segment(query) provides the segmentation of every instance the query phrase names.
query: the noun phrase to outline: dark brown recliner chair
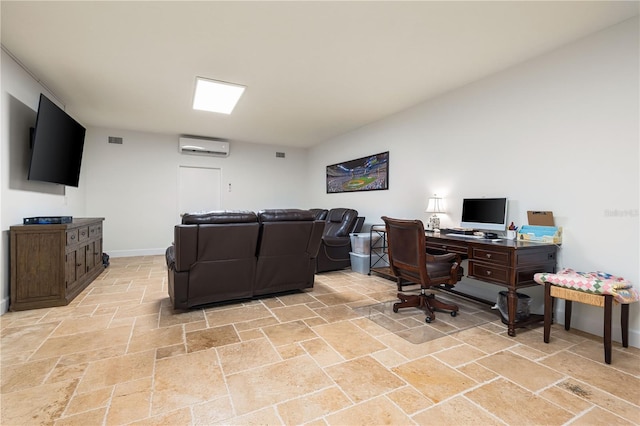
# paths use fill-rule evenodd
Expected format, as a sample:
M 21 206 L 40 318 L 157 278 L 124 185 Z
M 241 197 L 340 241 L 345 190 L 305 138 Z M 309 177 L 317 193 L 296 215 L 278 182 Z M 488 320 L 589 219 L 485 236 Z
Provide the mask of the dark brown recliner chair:
M 451 311 L 451 316 L 456 316 L 459 309 L 457 305 L 445 303 L 436 299 L 434 295 L 425 293 L 428 288 L 442 285 L 453 286 L 460 280 L 462 274 L 461 259 L 458 254 L 452 253 L 437 255 L 427 254 L 426 249 L 426 241 L 423 223 L 419 220 L 411 220 L 395 219 L 384 216 L 381 218 L 385 223 L 389 262 L 392 272 L 397 279 L 398 291 L 402 291 L 402 286 L 405 281 L 421 285 L 421 291 L 420 295 L 406 295 L 398 292 L 397 297 L 402 301 L 393 305 L 393 309 L 395 313 L 399 308 L 410 307 L 417 307 L 427 311 L 426 323 L 431 322 L 435 317 L 435 309 L 442 309 Z
M 351 266 L 350 257 L 351 243 L 349 234 L 355 231 L 355 227 L 358 220 L 358 213 L 356 210 L 344 208 L 335 208 L 330 210 L 327 216 L 325 227 L 317 259 L 316 272 L 321 272 L 332 271 L 346 268 Z
M 322 221 L 326 220 L 327 214 L 328 214 L 328 210 L 326 209 L 314 208 L 309 210 L 314 214 L 316 220 L 322 220 Z
M 283 210 L 264 210 L 258 213 L 258 217 L 261 227 L 258 249 L 258 257 L 254 291 L 254 296 L 308 288 L 312 288 L 314 284 L 315 260 L 318 253 L 324 227 L 324 221 L 315 220 L 315 214 L 308 210 L 287 209 Z
M 175 308 L 183 309 L 215 302 L 247 298 L 252 297 L 257 260 L 256 250 L 259 233 L 259 223 L 255 213 L 247 211 L 223 211 L 204 214 L 187 214 L 183 216 L 181 225 L 176 225 L 174 229 L 174 244 L 168 248 L 166 254 L 169 271 L 169 294 Z

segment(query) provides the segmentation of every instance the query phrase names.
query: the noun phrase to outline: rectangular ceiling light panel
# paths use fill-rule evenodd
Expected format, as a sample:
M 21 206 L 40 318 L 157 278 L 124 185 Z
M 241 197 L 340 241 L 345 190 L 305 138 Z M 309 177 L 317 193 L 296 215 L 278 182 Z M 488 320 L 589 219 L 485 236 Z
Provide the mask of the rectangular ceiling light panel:
M 245 89 L 245 86 L 237 85 L 198 77 L 196 79 L 196 86 L 193 104 L 193 109 L 229 114 L 232 112 L 238 101 Z

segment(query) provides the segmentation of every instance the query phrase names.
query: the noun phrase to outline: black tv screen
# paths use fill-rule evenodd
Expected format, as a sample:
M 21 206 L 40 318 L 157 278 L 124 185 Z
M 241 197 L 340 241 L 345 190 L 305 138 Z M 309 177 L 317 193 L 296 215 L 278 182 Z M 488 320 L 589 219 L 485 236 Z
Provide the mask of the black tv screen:
M 32 148 L 28 179 L 55 183 L 78 187 L 84 141 L 86 129 L 45 96 L 41 93 L 35 126 L 32 137 Z

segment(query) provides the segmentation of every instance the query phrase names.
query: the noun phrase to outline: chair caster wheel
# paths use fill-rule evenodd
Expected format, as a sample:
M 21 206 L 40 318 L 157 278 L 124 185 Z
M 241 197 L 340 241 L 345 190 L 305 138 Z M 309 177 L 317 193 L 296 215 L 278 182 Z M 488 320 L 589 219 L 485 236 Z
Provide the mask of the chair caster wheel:
M 452 317 L 456 317 L 457 315 L 457 311 L 452 311 L 451 314 Z
M 398 305 L 399 304 L 395 303 L 393 304 L 393 308 L 392 308 L 394 313 L 398 313 Z
M 427 323 L 431 323 L 432 321 L 431 317 L 427 316 L 425 319 L 426 324 Z

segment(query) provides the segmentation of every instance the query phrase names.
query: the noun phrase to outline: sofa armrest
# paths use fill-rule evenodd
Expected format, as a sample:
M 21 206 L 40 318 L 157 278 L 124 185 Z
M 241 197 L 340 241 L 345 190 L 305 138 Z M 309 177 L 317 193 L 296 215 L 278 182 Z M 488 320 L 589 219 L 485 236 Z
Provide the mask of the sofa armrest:
M 197 245 L 198 225 L 176 225 L 174 229 L 175 261 L 175 272 L 188 271 L 191 265 L 196 262 L 197 256 Z
M 350 245 L 351 241 L 349 236 L 345 237 L 325 236 L 322 239 L 323 243 L 327 246 L 334 247 L 342 247 Z

